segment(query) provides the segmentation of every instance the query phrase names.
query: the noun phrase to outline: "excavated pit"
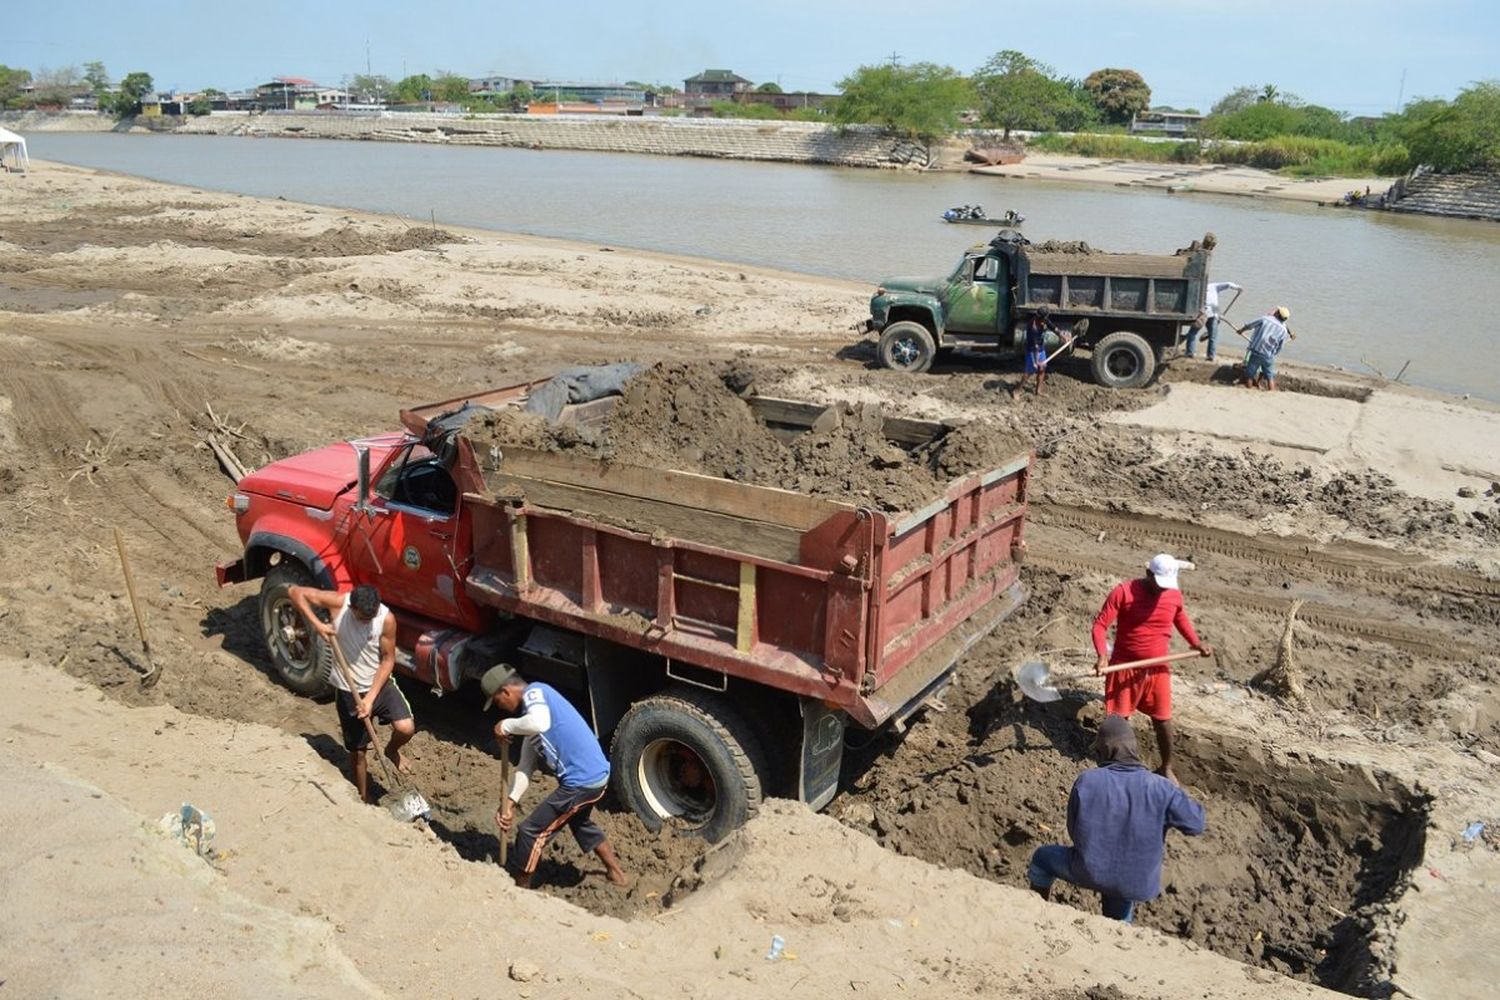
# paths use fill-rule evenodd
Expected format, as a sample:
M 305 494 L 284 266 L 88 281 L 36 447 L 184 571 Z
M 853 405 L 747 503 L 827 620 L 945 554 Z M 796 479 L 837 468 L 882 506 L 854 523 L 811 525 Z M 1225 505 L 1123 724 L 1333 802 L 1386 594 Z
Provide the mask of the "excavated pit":
M 1242 737 L 1180 728 L 1177 770 L 1184 787 L 1208 809 L 1208 830 L 1199 838 L 1169 835 L 1160 897 L 1137 908 L 1137 923 L 1189 940 L 1230 958 L 1358 996 L 1390 996 L 1390 931 L 1399 919 L 1396 903 L 1408 875 L 1423 855 L 1430 797 L 1379 771 L 1330 761 L 1269 754 L 1260 744 Z M 1088 766 L 1101 706 L 1068 700 L 1047 707 L 1025 703 L 1004 680 L 965 715 L 950 712 L 926 733 L 919 728 L 898 745 L 879 739 L 857 757 L 855 787 L 830 810 L 847 824 L 865 831 L 889 849 L 1015 887 L 1025 887 L 1030 854 L 1041 845 L 1066 841 L 1066 805 L 1073 780 Z M 1098 913 L 1098 896 L 1058 882 L 1053 900 Z M 1136 719 L 1144 757 L 1156 759 L 1149 723 Z M 953 731 L 960 720 L 970 727 L 969 735 Z

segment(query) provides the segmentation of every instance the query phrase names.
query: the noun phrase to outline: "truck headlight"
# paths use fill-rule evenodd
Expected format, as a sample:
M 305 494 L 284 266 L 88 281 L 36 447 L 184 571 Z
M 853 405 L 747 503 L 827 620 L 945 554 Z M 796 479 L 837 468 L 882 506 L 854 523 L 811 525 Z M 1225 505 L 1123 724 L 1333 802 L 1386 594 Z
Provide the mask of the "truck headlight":
M 250 504 L 250 499 L 247 495 L 240 493 L 235 493 L 226 498 L 226 507 L 232 510 L 238 515 L 244 514 L 248 511 Z

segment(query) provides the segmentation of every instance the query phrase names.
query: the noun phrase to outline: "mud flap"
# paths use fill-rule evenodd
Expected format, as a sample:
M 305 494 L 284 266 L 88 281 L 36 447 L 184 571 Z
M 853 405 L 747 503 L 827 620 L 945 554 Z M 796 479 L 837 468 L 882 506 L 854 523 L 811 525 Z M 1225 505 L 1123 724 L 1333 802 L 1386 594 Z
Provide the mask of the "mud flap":
M 232 561 L 216 564 L 216 571 L 217 582 L 220 587 L 245 582 L 247 578 L 245 565 L 243 559 L 237 559 Z
M 828 708 L 820 699 L 802 698 L 800 704 L 803 720 L 798 786 L 798 798 L 816 811 L 824 807 L 836 794 L 841 769 L 846 717 L 842 711 Z

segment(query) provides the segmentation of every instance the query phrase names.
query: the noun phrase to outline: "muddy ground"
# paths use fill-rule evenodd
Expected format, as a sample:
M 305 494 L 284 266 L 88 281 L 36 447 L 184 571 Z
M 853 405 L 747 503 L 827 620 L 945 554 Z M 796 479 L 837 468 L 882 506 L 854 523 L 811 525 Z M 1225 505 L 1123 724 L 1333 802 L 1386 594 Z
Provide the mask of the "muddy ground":
M 164 200 L 159 187 L 121 179 L 90 187 L 64 171 L 0 200 L 0 310 L 0 522 L 0 622 L 17 657 L 54 664 L 127 704 L 170 704 L 188 713 L 278 727 L 339 762 L 331 706 L 295 697 L 273 676 L 262 649 L 254 586 L 217 589 L 212 564 L 236 556 L 237 538 L 222 500 L 231 487 L 203 440 L 214 431 L 251 467 L 336 439 L 393 427 L 398 406 L 537 377 L 571 364 L 625 360 L 678 365 L 684 357 L 753 366 L 765 394 L 870 405 L 890 414 L 985 421 L 997 440 L 1022 439 L 1035 449 L 1025 608 L 963 659 L 954 689 L 903 740 L 855 738 L 832 815 L 892 850 L 1018 887 L 1030 849 L 1060 836 L 1068 786 L 1082 767 L 1099 703 L 1086 694 L 1048 707 L 1025 702 L 1008 679 L 1010 666 L 1045 649 L 1064 667 L 1087 642 L 1087 622 L 1111 584 L 1163 549 L 1197 562 L 1183 582 L 1189 608 L 1218 655 L 1178 672 L 1185 733 L 1182 780 L 1211 810 L 1208 837 L 1170 840 L 1165 895 L 1141 910 L 1141 922 L 1246 962 L 1365 995 L 1388 993 L 1400 897 L 1422 852 L 1432 789 L 1403 776 L 1307 757 L 1296 769 L 1262 758 L 1258 746 L 1311 741 L 1500 759 L 1500 582 L 1480 570 L 1495 558 L 1500 491 L 1454 501 L 1405 495 L 1373 469 L 1319 468 L 1254 453 L 1199 455 L 1104 418 L 1158 401 L 1165 386 L 1221 378 L 1208 366 L 1171 365 L 1151 390 L 1120 394 L 1087 384 L 1080 363 L 1065 365 L 1036 399 L 1015 372 L 959 356 L 919 379 L 873 369 L 871 348 L 848 334 L 864 303 L 851 286 L 535 241 L 423 234 L 402 223 L 196 193 Z M 422 729 L 412 746 L 413 779 L 436 805 L 433 828 L 470 861 L 494 857 L 495 763 L 487 729 L 464 701 L 409 688 Z M 630 816 L 606 810 L 603 818 L 635 883 L 622 895 L 565 841 L 550 852 L 542 873 L 545 891 L 607 914 L 659 913 L 703 849 L 693 838 L 646 835 Z M 633 455 L 701 470 L 850 496 L 891 471 L 884 456 L 845 446 L 835 472 L 813 473 L 775 453 L 738 468 L 735 451 L 754 430 L 633 443 Z M 1246 683 L 1275 659 L 1288 608 L 1301 598 L 1294 651 L 1307 702 L 1278 704 Z M 142 660 L 113 545 L 112 528 L 124 529 L 163 680 L 145 692 L 136 683 Z M 1248 704 L 1269 713 L 1272 731 L 1227 733 L 1206 719 Z M 938 465 L 902 462 L 930 478 L 891 487 L 894 507 L 925 488 Z M 1298 525 L 1294 536 L 1261 530 L 1270 513 Z M 670 378 L 633 403 L 661 402 Z M 1096 901 L 1064 893 L 1062 900 L 1089 910 Z

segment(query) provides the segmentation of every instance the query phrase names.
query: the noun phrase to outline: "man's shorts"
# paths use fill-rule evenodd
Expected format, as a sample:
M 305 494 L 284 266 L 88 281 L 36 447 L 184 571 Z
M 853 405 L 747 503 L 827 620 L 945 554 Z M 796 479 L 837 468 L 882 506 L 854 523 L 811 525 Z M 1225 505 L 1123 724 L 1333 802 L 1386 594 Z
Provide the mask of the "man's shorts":
M 1025 357 L 1025 374 L 1033 374 L 1045 371 L 1047 354 L 1044 349 L 1035 351 L 1027 351 Z
M 1165 665 L 1116 672 L 1105 676 L 1106 713 L 1129 717 L 1138 711 L 1157 721 L 1169 721 L 1172 716 L 1172 686 L 1170 669 Z
M 369 749 L 370 744 L 369 735 L 363 720 L 357 718 L 354 697 L 347 691 L 336 689 L 336 701 L 344 747 L 351 752 Z M 389 678 L 375 700 L 372 710 L 372 717 L 387 725 L 413 717 L 409 704 L 399 689 L 394 676 Z
M 1250 350 L 1247 354 L 1246 365 L 1246 379 L 1253 382 L 1262 375 L 1269 380 L 1275 380 L 1275 356 Z

